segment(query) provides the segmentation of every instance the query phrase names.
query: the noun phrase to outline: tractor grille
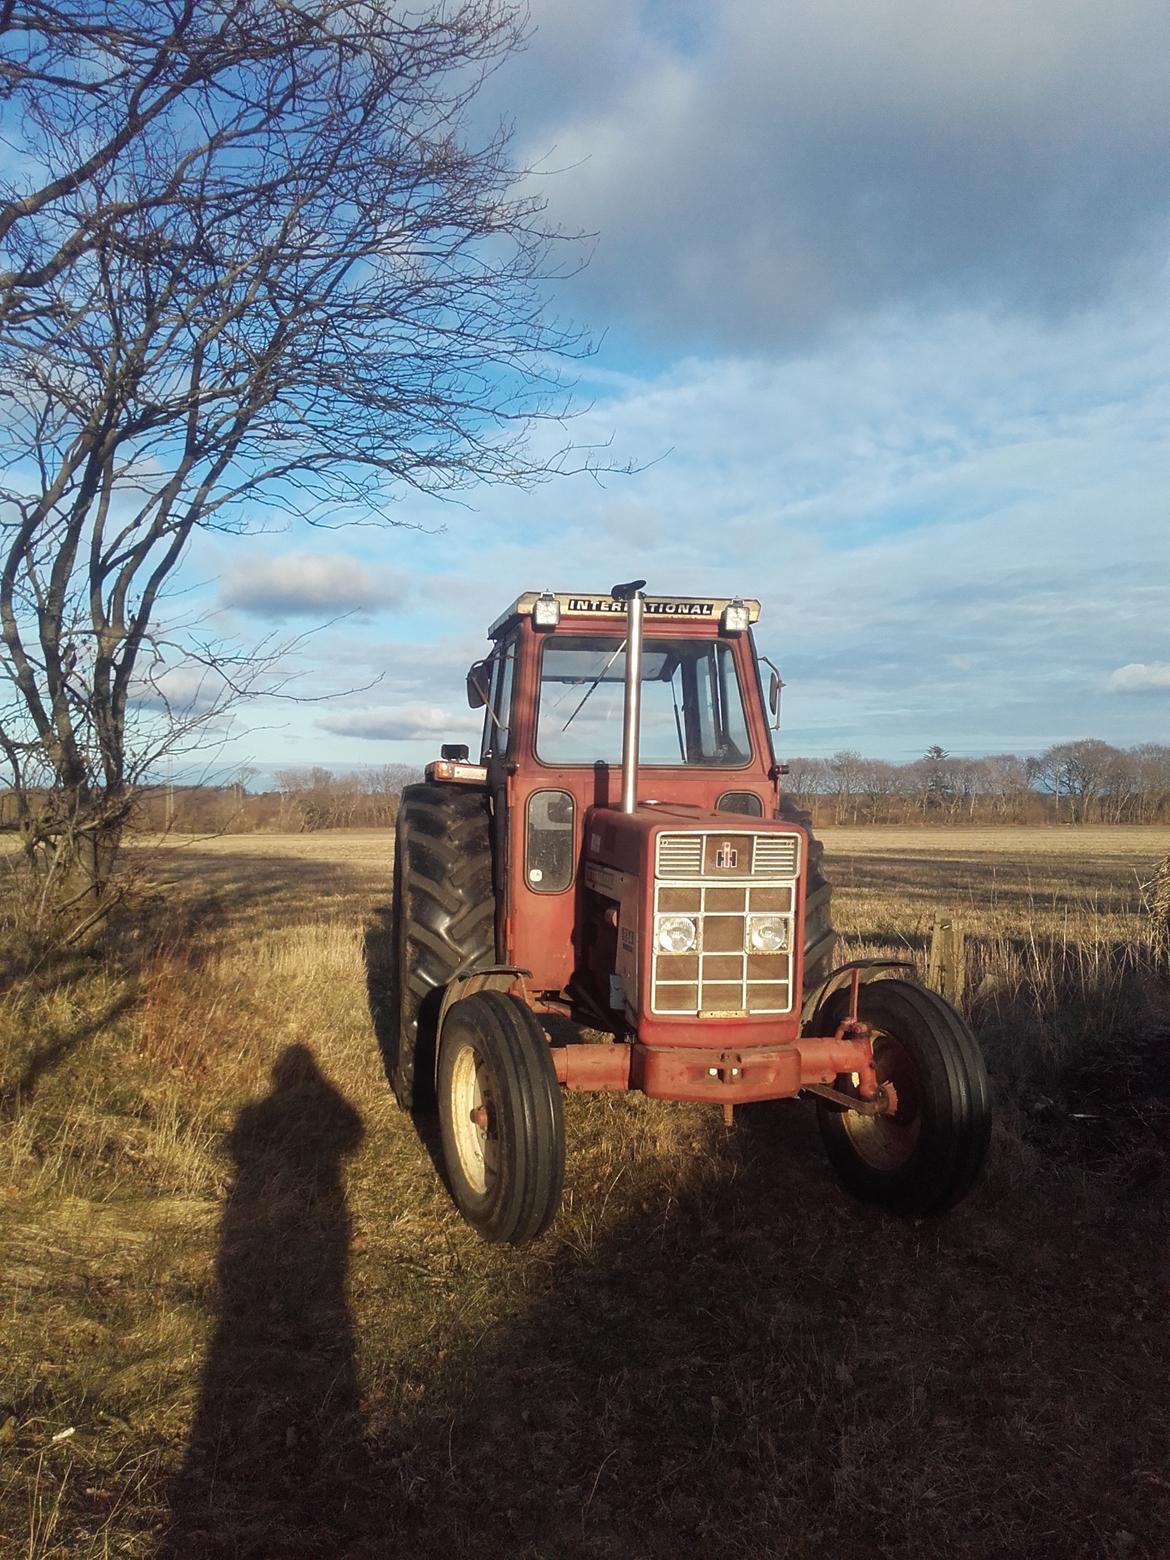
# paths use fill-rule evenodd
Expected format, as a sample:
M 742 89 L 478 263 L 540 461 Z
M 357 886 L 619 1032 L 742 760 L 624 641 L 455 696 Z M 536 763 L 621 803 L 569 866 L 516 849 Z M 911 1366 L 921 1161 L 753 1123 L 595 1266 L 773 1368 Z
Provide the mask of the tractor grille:
M 657 862 L 656 873 L 658 877 L 681 878 L 697 877 L 701 874 L 703 854 L 703 835 L 660 835 L 657 844 Z
M 652 967 L 651 1009 L 655 1014 L 707 1016 L 784 1013 L 792 1011 L 796 896 L 801 838 L 798 834 L 729 831 L 660 835 L 657 842 Z M 695 947 L 675 954 L 661 949 L 658 936 L 664 917 L 688 917 L 696 927 Z M 770 931 L 780 922 L 785 946 L 775 951 L 760 951 L 752 942 L 753 930 L 760 930 L 762 917 Z

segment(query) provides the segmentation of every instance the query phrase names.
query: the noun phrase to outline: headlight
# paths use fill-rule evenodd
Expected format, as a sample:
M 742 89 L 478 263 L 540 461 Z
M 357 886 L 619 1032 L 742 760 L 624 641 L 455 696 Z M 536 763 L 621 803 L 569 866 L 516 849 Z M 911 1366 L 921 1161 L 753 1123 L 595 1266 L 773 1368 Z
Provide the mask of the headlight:
M 782 917 L 757 915 L 749 917 L 748 934 L 749 945 L 753 951 L 761 953 L 776 953 L 787 949 L 789 941 L 788 920 Z
M 697 940 L 697 929 L 694 919 L 680 915 L 660 916 L 657 926 L 656 937 L 658 948 L 664 952 L 674 954 L 686 953 L 695 947 Z

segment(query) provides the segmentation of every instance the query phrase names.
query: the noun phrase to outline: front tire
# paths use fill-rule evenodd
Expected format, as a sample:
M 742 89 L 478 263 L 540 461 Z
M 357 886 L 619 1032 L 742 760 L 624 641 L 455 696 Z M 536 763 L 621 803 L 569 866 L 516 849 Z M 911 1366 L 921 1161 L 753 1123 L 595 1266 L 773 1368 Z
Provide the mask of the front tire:
M 564 1180 L 565 1148 L 562 1100 L 546 1034 L 530 1010 L 512 996 L 487 990 L 455 1002 L 446 1014 L 440 1039 L 438 1089 L 441 1142 L 450 1191 L 462 1215 L 485 1241 L 518 1245 L 538 1237 L 549 1227 L 559 1210 Z
M 936 993 L 906 981 L 880 980 L 860 986 L 858 1017 L 871 1026 L 874 1036 L 874 1060 L 879 1082 L 893 1084 L 897 1105 L 890 1115 L 869 1116 L 818 1100 L 819 1124 L 828 1157 L 843 1187 L 862 1201 L 880 1203 L 905 1216 L 939 1213 L 964 1198 L 976 1181 L 986 1155 L 991 1124 L 988 1078 L 977 1042 L 960 1014 Z M 816 1019 L 816 1033 L 831 1033 L 848 1014 L 848 992 L 834 992 Z M 837 1079 L 837 1088 L 853 1092 L 852 1081 L 846 1076 Z

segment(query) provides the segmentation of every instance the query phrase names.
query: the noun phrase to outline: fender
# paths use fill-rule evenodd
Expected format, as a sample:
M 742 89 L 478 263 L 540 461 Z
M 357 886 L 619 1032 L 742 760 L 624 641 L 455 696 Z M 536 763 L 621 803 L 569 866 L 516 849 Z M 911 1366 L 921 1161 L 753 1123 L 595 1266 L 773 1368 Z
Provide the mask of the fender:
M 882 979 L 885 975 L 897 971 L 899 978 L 908 978 L 921 985 L 920 974 L 917 965 L 909 961 L 870 958 L 850 961 L 840 966 L 806 998 L 802 1008 L 802 1027 L 806 1026 L 832 993 L 850 983 L 856 970 L 860 973 L 860 980 L 863 984 Z
M 480 991 L 493 990 L 517 996 L 526 1006 L 532 1006 L 527 984 L 531 971 L 503 964 L 484 966 L 456 974 L 444 989 L 439 1012 L 434 1051 L 434 1069 L 436 1086 L 438 1079 L 438 1061 L 443 1025 L 449 1008 L 455 1002 Z

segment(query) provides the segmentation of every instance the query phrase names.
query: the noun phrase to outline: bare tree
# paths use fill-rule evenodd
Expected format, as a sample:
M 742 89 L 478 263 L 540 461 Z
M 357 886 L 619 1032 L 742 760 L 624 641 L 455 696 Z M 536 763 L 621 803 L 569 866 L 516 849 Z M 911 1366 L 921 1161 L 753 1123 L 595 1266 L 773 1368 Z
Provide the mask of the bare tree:
M 857 801 L 861 789 L 864 760 L 858 750 L 840 750 L 832 755 L 826 762 L 828 794 L 834 797 L 834 823 L 857 822 Z
M 1030 761 L 1030 774 L 1035 785 L 1055 798 L 1057 817 L 1061 815 L 1062 799 L 1068 802 L 1068 822 L 1087 822 L 1094 812 L 1098 811 L 1116 773 L 1117 762 L 1122 756 L 1118 749 L 1098 739 L 1082 739 L 1052 746 L 1038 758 Z
M 979 761 L 983 776 L 982 788 L 994 815 L 1005 820 L 1009 817 L 1023 817 L 1030 792 L 1027 763 L 1017 755 L 1009 753 L 990 754 Z
M 420 0 L 416 7 L 343 0 L 10 0 L 0 4 L 0 117 L 8 144 L 0 189 L 0 659 L 10 692 L 0 714 L 0 742 L 30 852 L 52 845 L 101 881 L 143 769 L 169 742 L 167 678 L 193 662 L 211 681 L 178 719 L 181 735 L 205 728 L 216 701 L 245 692 L 273 655 L 224 657 L 195 621 L 168 619 L 167 588 L 196 528 L 245 533 L 284 513 L 331 525 L 386 518 L 387 505 L 406 488 L 444 495 L 485 479 L 521 483 L 567 467 L 566 452 L 539 458 L 528 439 L 533 419 L 564 414 L 556 364 L 581 343 L 547 321 L 541 294 L 552 263 L 539 201 L 521 192 L 504 129 L 475 141 L 468 113 L 484 77 L 522 38 L 523 16 L 506 0 Z M 126 747 L 134 715 L 150 740 Z
M 1151 822 L 1170 817 L 1170 744 L 1146 743 L 1131 749 L 1130 754 L 1134 767 L 1136 796 L 1135 807 L 1135 822 Z
M 825 794 L 827 787 L 827 764 L 825 759 L 796 756 L 787 760 L 787 777 L 784 782 L 784 789 L 800 799 L 806 806 L 810 806 L 815 798 Z

